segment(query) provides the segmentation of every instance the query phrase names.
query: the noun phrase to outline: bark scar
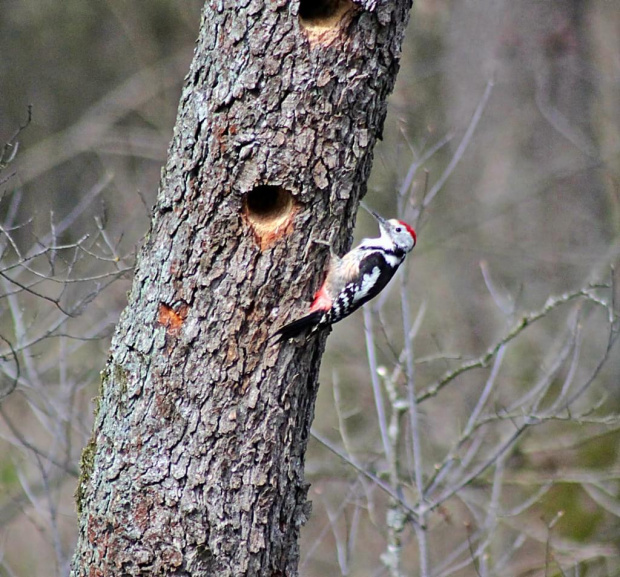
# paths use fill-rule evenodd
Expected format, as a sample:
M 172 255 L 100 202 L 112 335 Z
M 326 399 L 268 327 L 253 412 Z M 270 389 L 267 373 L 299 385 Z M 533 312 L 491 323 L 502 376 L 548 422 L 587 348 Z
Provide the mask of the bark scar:
M 158 321 L 159 325 L 166 327 L 166 334 L 170 336 L 177 336 L 180 331 L 187 316 L 189 307 L 185 302 L 178 306 L 176 311 L 171 307 L 164 303 L 160 303 L 158 313 Z

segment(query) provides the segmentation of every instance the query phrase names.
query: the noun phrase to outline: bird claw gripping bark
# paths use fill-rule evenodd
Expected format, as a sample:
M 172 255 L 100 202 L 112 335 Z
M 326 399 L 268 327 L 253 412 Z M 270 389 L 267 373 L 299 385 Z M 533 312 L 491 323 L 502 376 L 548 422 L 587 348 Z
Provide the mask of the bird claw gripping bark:
M 327 246 L 330 250 L 330 256 L 333 258 L 335 255 L 337 257 L 333 247 L 336 234 L 336 231 L 333 231 L 330 235 L 329 240 L 310 238 L 305 248 L 304 253 L 304 257 L 308 259 L 308 254 L 310 250 L 310 247 L 316 244 Z

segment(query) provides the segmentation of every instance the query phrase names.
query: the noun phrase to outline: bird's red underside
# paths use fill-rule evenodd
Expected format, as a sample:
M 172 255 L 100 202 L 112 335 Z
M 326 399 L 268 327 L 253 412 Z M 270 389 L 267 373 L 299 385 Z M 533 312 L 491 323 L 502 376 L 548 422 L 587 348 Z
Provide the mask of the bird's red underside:
M 326 291 L 323 285 L 315 295 L 314 299 L 310 308 L 310 312 L 314 312 L 318 310 L 329 310 L 332 305 L 332 301 Z

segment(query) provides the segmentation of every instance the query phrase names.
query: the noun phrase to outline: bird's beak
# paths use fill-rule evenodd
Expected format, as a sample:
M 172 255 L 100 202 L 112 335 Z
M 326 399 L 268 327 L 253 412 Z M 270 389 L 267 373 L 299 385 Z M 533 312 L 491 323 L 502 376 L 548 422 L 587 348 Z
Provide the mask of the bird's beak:
M 387 227 L 387 223 L 386 219 L 385 219 L 375 212 L 369 209 L 368 211 L 377 221 L 382 229 L 386 229 Z

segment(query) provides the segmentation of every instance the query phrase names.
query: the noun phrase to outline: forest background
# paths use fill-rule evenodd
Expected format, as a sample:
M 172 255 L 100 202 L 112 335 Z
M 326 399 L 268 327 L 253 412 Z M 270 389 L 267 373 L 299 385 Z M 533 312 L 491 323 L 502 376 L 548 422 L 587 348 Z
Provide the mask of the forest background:
M 379 144 L 365 202 L 388 217 L 398 212 L 417 226 L 419 242 L 403 274 L 372 307 L 337 326 L 328 342 L 306 470 L 314 512 L 302 534 L 302 575 L 356 575 L 417 574 L 422 562 L 432 575 L 618 575 L 620 534 L 620 362 L 615 277 L 620 251 L 620 5 L 608 0 L 468 0 L 417 0 L 414 7 L 383 137 Z M 81 450 L 90 435 L 93 406 L 113 327 L 126 301 L 136 249 L 146 232 L 198 26 L 201 1 L 147 3 L 8 0 L 0 20 L 0 144 L 7 143 L 0 162 L 0 295 L 0 576 L 66 575 L 76 536 L 75 492 Z M 396 511 L 375 478 L 390 478 L 392 462 L 412 488 L 424 477 L 431 508 L 424 537 L 395 520 Z M 405 418 L 412 389 L 420 396 L 418 429 Z M 376 233 L 372 220 L 362 213 L 357 238 Z

